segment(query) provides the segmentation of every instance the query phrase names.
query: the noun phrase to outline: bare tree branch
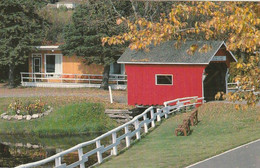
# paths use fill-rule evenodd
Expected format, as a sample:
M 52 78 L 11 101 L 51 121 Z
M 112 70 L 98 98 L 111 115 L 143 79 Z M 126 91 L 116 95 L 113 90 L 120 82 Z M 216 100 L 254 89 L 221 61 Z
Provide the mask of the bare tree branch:
M 136 9 L 133 3 L 133 0 L 130 0 L 132 6 L 133 12 L 134 10 L 135 19 L 137 20 L 138 19 L 138 15 L 137 14 Z
M 157 7 L 153 14 L 150 16 L 150 19 L 153 23 L 153 18 L 155 14 L 156 14 L 159 9 L 159 5 L 157 3 Z
M 109 0 L 109 1 L 111 4 L 115 12 L 122 18 L 124 18 L 117 10 L 112 1 L 113 0 Z
M 89 7 L 90 3 L 89 0 L 86 0 L 86 3 Z
M 145 3 L 145 9 L 144 16 L 147 16 L 148 11 L 149 7 L 149 2 L 147 0 Z

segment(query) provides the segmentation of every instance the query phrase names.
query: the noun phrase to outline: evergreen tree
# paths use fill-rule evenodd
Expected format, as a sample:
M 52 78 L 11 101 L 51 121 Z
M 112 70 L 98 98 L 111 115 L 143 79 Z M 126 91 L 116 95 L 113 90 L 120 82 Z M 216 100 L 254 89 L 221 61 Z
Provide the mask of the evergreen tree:
M 42 18 L 42 17 L 37 14 L 36 8 L 43 4 L 38 0 L 34 1 L 22 0 L 7 0 L 3 1 L 0 1 L 0 36 L 0 64 L 3 66 L 8 66 L 9 70 L 9 86 L 14 87 L 14 71 L 17 65 L 23 64 L 28 58 L 29 54 L 34 48 L 33 46 L 40 44 L 42 39 L 43 31 L 44 27 L 48 24 Z
M 120 16 L 113 10 L 112 4 L 108 1 L 104 0 L 95 1 L 93 0 L 86 4 L 78 6 L 73 14 L 72 19 L 72 24 L 67 25 L 64 31 L 65 44 L 61 46 L 64 55 L 76 55 L 84 58 L 87 64 L 92 64 L 92 63 L 104 65 L 103 78 L 101 88 L 106 89 L 108 88 L 109 73 L 110 69 L 110 64 L 116 61 L 116 56 L 119 56 L 123 51 L 122 45 L 110 46 L 108 45 L 102 46 L 101 38 L 105 36 L 111 36 L 123 31 L 125 26 L 121 25 L 119 27 L 116 23 L 116 19 Z M 117 6 L 119 9 L 126 9 L 127 2 L 115 2 L 113 5 Z M 119 11 L 123 13 L 125 11 Z M 118 6 L 120 4 L 120 8 Z
M 74 11 L 75 10 L 69 9 L 68 9 L 65 7 L 55 8 L 51 8 L 47 6 L 43 7 L 45 8 L 41 8 L 40 13 L 40 15 L 44 17 L 50 24 L 49 28 L 45 31 L 45 34 L 44 45 L 48 45 L 59 44 L 64 43 L 64 40 L 63 31 L 66 25 L 70 24 L 72 15 Z

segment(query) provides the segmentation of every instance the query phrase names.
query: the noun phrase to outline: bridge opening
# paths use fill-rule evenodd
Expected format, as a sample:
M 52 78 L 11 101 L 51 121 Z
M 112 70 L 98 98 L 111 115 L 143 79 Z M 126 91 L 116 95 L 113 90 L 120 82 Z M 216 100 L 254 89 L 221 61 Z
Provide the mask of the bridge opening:
M 227 67 L 226 63 L 212 63 L 212 62 L 205 68 L 205 72 L 206 76 L 203 82 L 204 96 L 206 101 L 211 101 L 215 100 L 215 96 L 218 92 L 222 92 L 226 93 L 226 83 Z

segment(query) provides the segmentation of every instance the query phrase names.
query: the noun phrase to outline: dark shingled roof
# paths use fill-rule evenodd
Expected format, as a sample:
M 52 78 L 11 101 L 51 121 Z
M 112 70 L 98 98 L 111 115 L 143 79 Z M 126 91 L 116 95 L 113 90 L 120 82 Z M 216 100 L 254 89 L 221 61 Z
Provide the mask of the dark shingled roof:
M 175 41 L 168 41 L 156 46 L 151 46 L 149 47 L 149 51 L 145 51 L 141 50 L 140 51 L 132 50 L 128 47 L 126 50 L 117 61 L 118 63 L 135 64 L 208 64 L 212 58 L 224 43 L 223 41 L 185 41 L 187 42 L 181 44 L 180 48 L 177 49 L 174 44 L 177 42 Z M 188 55 L 187 50 L 194 44 L 198 45 L 198 48 L 193 55 Z M 209 45 L 213 48 L 206 52 L 199 52 L 198 49 L 202 47 L 205 44 Z

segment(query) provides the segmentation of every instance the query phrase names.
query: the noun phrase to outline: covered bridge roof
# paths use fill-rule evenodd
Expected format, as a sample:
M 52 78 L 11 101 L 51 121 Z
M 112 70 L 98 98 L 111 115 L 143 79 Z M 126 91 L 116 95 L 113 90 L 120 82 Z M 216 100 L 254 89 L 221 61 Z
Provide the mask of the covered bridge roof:
M 138 51 L 127 48 L 126 50 L 117 61 L 118 63 L 129 64 L 209 64 L 209 63 L 215 55 L 220 48 L 224 45 L 226 47 L 224 41 L 185 41 L 187 42 L 181 44 L 180 48 L 176 48 L 174 44 L 177 42 L 175 41 L 168 41 L 156 46 L 149 46 L 149 51 L 145 51 L 141 50 Z M 189 55 L 187 52 L 188 49 L 195 44 L 199 47 L 198 48 L 193 55 Z M 199 52 L 198 49 L 202 47 L 205 44 L 210 45 L 212 48 L 206 52 Z M 237 61 L 236 59 L 231 52 L 229 52 L 235 61 Z

